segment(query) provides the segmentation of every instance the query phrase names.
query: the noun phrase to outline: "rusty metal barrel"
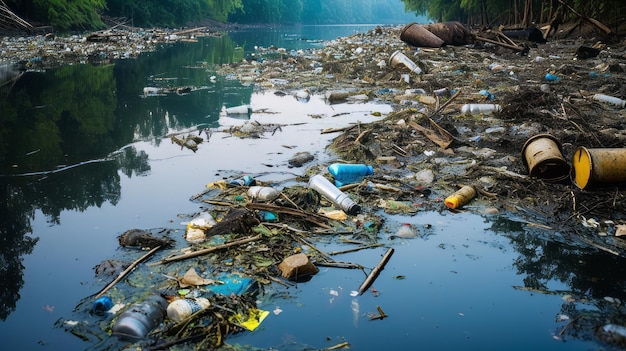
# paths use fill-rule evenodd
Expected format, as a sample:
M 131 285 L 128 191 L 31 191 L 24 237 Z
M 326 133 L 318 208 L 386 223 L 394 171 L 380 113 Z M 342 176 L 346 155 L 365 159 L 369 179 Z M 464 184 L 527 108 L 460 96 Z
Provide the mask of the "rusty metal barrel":
M 404 42 L 410 45 L 418 47 L 423 47 L 438 48 L 445 44 L 443 40 L 425 28 L 421 25 L 414 22 L 410 23 L 403 27 L 400 34 L 400 39 Z

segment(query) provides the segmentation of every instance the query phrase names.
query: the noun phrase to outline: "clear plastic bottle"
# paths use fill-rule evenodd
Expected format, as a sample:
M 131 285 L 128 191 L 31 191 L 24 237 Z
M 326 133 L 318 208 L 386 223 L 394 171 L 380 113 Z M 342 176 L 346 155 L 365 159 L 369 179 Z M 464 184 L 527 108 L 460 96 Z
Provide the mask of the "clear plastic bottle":
M 164 319 L 166 314 L 167 302 L 165 298 L 160 295 L 156 294 L 148 297 L 141 302 L 132 305 L 119 316 L 112 328 L 113 334 L 126 339 L 137 340 L 145 338 L 149 332 L 158 326 Z
M 187 298 L 175 300 L 170 303 L 167 308 L 167 317 L 177 322 L 178 322 L 201 310 L 208 308 L 211 305 L 209 300 L 206 298 L 199 297 L 197 298 Z
M 354 215 L 360 212 L 360 206 L 355 203 L 344 193 L 340 190 L 322 175 L 314 175 L 309 180 L 308 186 L 322 195 L 332 202 L 336 207 L 340 208 L 349 214 Z
M 349 164 L 333 163 L 328 168 L 329 172 L 333 175 L 336 187 L 339 187 L 348 184 L 358 182 L 366 176 L 374 173 L 373 167 L 371 165 L 359 164 Z

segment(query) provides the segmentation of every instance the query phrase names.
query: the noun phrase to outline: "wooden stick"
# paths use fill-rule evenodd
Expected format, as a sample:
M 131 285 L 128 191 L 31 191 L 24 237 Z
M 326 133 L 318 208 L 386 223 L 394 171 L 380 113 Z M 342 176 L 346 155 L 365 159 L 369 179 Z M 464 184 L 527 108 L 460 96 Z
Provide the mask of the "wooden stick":
M 613 31 L 609 28 L 597 20 L 589 17 L 576 11 L 576 10 L 562 0 L 558 0 L 561 4 L 565 6 L 576 15 L 585 20 L 593 24 L 599 28 L 607 34 L 613 34 Z
M 530 47 L 526 46 L 522 46 L 524 47 L 519 46 L 515 46 L 497 41 L 482 37 L 476 36 L 473 37 L 477 40 L 486 42 L 501 46 L 520 52 L 528 52 Z
M 344 342 L 327 348 L 325 349 L 322 350 L 324 351 L 329 351 L 336 350 L 342 348 L 348 347 L 351 345 L 347 342 Z
M 124 271 L 119 274 L 117 278 L 110 283 L 98 293 L 95 297 L 96 299 L 102 296 L 103 294 L 120 281 L 127 275 L 141 262 L 149 257 L 161 248 L 161 246 L 157 246 L 141 257 L 135 261 L 128 267 Z
M 160 261 L 154 263 L 149 265 L 150 266 L 172 262 L 195 257 L 207 254 L 212 252 L 239 245 L 255 241 L 261 238 L 263 236 L 260 234 L 253 237 L 250 237 L 235 241 L 230 242 L 220 245 L 209 248 L 191 252 L 184 254 L 165 258 Z
M 336 268 L 357 269 L 364 269 L 361 265 L 345 262 L 331 261 L 333 262 L 315 262 L 315 266 L 332 267 Z
M 394 250 L 393 248 L 389 248 L 377 266 L 373 269 L 365 280 L 362 284 L 359 289 L 359 295 L 362 295 L 371 285 L 374 281 L 378 275 L 384 268 L 384 267 L 393 254 Z
M 374 320 L 379 319 L 381 320 L 389 316 L 387 315 L 386 315 L 380 306 L 376 306 L 377 310 L 379 314 L 379 315 L 371 317 L 370 316 L 370 320 Z
M 327 229 L 331 228 L 329 224 L 324 223 L 331 219 L 330 218 L 317 214 L 297 209 L 274 205 L 270 204 L 258 203 L 246 203 L 246 208 L 253 210 L 264 210 L 274 212 L 282 213 L 291 215 L 301 217 L 305 220 L 318 226 Z
M 363 249 L 367 249 L 377 247 L 383 246 L 383 244 L 381 243 L 377 243 L 375 244 L 365 245 L 350 249 L 349 249 L 338 251 L 329 252 L 328 255 L 334 255 L 348 253 L 358 251 Z

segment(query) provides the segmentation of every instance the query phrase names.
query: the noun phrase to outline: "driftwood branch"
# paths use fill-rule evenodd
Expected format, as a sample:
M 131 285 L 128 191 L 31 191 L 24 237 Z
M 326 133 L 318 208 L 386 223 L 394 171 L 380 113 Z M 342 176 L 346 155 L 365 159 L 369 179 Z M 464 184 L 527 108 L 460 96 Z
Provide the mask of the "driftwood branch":
M 478 36 L 474 36 L 474 39 L 481 41 L 486 42 L 504 47 L 522 53 L 528 53 L 528 52 L 530 48 L 527 46 L 516 46 L 504 43 L 494 40 Z
M 591 23 L 596 26 L 607 34 L 614 34 L 612 30 L 597 20 L 589 17 L 576 11 L 576 10 L 562 0 L 558 0 L 561 4 L 565 6 L 576 15 L 585 20 Z
M 384 244 L 378 243 L 375 244 L 365 245 L 360 246 L 355 248 L 338 251 L 329 252 L 328 255 L 335 255 L 353 252 L 365 249 L 366 249 L 383 246 L 382 245 Z
M 359 289 L 359 295 L 362 295 L 371 285 L 377 277 L 393 254 L 394 250 L 393 248 L 389 248 L 377 266 L 373 269 L 365 280 L 362 284 Z
M 234 246 L 240 245 L 254 241 L 259 239 L 263 236 L 260 234 L 253 237 L 250 237 L 235 241 L 230 242 L 220 245 L 209 248 L 191 252 L 184 254 L 165 258 L 160 261 L 150 264 L 150 266 L 168 263 L 185 259 L 199 256 Z
M 255 210 L 263 210 L 291 215 L 303 218 L 303 219 L 320 227 L 327 229 L 331 228 L 326 222 L 331 219 L 328 217 L 298 209 L 291 208 L 269 204 L 259 203 L 249 203 L 245 205 L 248 209 Z
M 107 291 L 116 284 L 129 274 L 137 265 L 152 255 L 161 248 L 161 246 L 157 246 L 141 257 L 135 261 L 128 267 L 124 271 L 119 274 L 117 278 L 110 283 L 98 293 L 95 297 L 96 299 L 102 296 Z

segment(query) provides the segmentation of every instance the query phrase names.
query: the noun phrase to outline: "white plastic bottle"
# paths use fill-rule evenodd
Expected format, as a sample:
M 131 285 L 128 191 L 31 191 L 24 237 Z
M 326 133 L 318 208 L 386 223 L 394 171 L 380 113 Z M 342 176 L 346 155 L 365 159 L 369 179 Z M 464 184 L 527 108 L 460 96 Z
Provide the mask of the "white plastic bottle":
M 257 201 L 271 201 L 275 199 L 279 196 L 279 192 L 275 188 L 271 187 L 261 186 L 253 186 L 249 188 L 247 193 L 250 198 Z
M 603 102 L 617 106 L 622 107 L 622 108 L 626 107 L 626 100 L 625 100 L 615 97 L 603 94 L 593 94 L 593 99 L 597 101 Z
M 501 106 L 498 104 L 466 104 L 462 106 L 461 110 L 461 114 L 468 115 L 489 114 L 497 111 L 501 111 Z
M 206 298 L 199 297 L 197 298 L 187 298 L 175 300 L 168 305 L 167 310 L 167 317 L 177 322 L 178 322 L 201 310 L 208 308 L 211 305 L 209 300 Z

